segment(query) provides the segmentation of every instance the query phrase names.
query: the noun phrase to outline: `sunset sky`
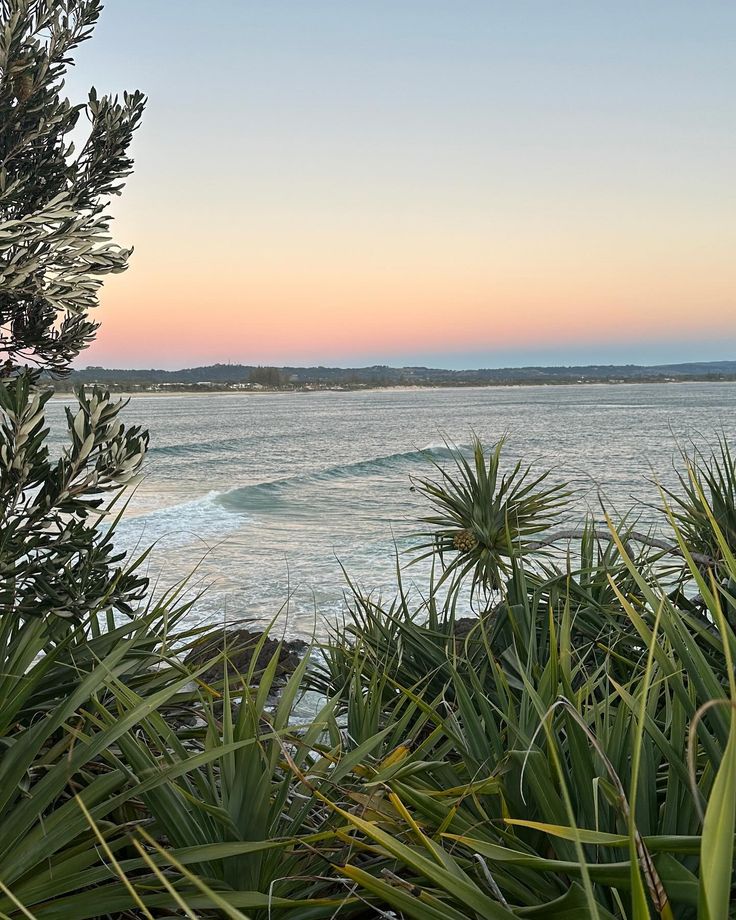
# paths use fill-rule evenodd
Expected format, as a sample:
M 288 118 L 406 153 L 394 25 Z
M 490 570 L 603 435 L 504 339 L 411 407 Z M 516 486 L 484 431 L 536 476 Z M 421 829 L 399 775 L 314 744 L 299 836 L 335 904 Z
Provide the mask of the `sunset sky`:
M 124 367 L 177 367 L 220 362 L 271 364 L 423 364 L 468 367 L 538 363 L 651 362 L 736 358 L 736 54 L 736 2 L 711 0 L 630 2 L 518 0 L 224 0 L 108 0 L 94 39 L 82 47 L 67 89 L 76 102 L 93 83 L 100 92 L 141 88 L 151 99 L 135 145 L 136 170 L 122 199 L 114 205 L 116 240 L 136 246 L 129 272 L 107 282 L 97 316 L 104 323 L 97 342 L 77 363 Z

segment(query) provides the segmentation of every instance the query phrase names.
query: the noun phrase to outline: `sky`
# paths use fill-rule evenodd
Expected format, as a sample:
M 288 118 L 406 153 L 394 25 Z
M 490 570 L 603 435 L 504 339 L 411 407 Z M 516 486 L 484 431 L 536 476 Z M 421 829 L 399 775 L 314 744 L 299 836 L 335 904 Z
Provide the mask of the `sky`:
M 96 317 L 103 322 L 97 341 L 76 363 L 122 367 L 179 367 L 222 362 L 254 364 L 423 364 L 455 368 L 574 363 L 645 363 L 736 358 L 736 54 L 736 4 L 731 0 L 612 2 L 608 0 L 227 0 L 108 0 L 94 38 L 80 49 L 66 88 L 79 102 L 92 84 L 102 93 L 141 88 L 150 98 L 134 147 L 135 173 L 113 211 L 115 240 L 136 247 L 127 273 L 107 280 Z

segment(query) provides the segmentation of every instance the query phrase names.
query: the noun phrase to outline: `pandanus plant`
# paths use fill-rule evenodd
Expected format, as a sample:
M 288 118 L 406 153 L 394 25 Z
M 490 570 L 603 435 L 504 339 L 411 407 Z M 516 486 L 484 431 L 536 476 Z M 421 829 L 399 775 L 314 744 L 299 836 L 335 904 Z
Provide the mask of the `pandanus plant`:
M 447 581 L 459 586 L 469 575 L 471 598 L 480 592 L 484 597 L 500 589 L 513 570 L 513 561 L 528 553 L 540 536 L 557 520 L 568 503 L 571 493 L 564 484 L 550 482 L 548 471 L 538 473 L 518 460 L 507 472 L 502 471 L 501 461 L 505 440 L 501 439 L 487 452 L 477 437 L 472 442 L 472 459 L 467 459 L 460 449 L 448 444 L 454 462 L 451 470 L 432 459 L 438 478 L 415 478 L 412 487 L 429 500 L 434 512 L 421 520 L 432 529 L 421 534 L 422 542 L 415 548 L 420 552 L 415 561 L 437 557 L 444 569 L 439 583 Z
M 718 437 L 718 446 L 711 456 L 706 456 L 701 449 L 681 453 L 684 470 L 677 473 L 679 489 L 662 489 L 685 542 L 692 551 L 707 555 L 717 560 L 723 560 L 723 552 L 714 525 L 716 525 L 725 544 L 731 552 L 736 552 L 736 462 L 725 436 Z

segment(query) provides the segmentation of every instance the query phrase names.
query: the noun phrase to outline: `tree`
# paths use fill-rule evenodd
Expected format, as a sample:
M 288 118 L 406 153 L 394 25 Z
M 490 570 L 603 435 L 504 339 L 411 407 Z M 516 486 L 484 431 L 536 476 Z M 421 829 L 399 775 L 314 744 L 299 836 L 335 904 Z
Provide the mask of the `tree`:
M 65 72 L 72 62 L 71 53 L 91 35 L 101 10 L 100 0 L 0 0 L 0 275 L 0 357 L 5 377 L 22 367 L 46 368 L 56 374 L 65 374 L 72 360 L 93 340 L 98 325 L 89 318 L 105 275 L 125 271 L 130 251 L 112 244 L 108 206 L 111 196 L 119 194 L 133 164 L 128 151 L 146 101 L 140 92 L 125 93 L 122 100 L 109 96 L 99 97 L 93 87 L 86 105 L 75 105 L 62 96 Z M 90 126 L 78 152 L 70 137 L 83 113 Z
M 259 366 L 250 371 L 249 378 L 249 383 L 253 384 L 257 384 L 268 387 L 277 388 L 283 386 L 283 375 L 277 367 Z
M 22 624 L 33 617 L 47 619 L 53 632 L 65 620 L 80 621 L 93 610 L 131 612 L 144 595 L 148 583 L 114 550 L 112 528 L 100 528 L 101 518 L 141 467 L 149 435 L 138 427 L 126 428 L 118 417 L 124 403 L 112 401 L 107 392 L 94 388 L 89 396 L 79 390 L 77 407 L 67 409 L 69 444 L 54 458 L 48 449 L 44 410 L 51 393 L 42 386 L 41 371 L 64 375 L 73 359 L 93 340 L 97 326 L 89 317 L 105 275 L 125 270 L 130 252 L 112 244 L 107 209 L 111 196 L 119 194 L 133 163 L 127 151 L 146 102 L 140 91 L 123 95 L 123 101 L 91 91 L 86 105 L 73 105 L 62 96 L 63 79 L 77 45 L 89 38 L 101 12 L 100 0 L 0 0 L 0 362 L 0 498 L 0 607 L 6 623 Z M 83 113 L 89 119 L 89 131 L 77 154 L 69 137 Z
M 118 493 L 138 472 L 148 444 L 148 434 L 137 427 L 125 428 L 118 418 L 124 401 L 113 402 L 108 394 L 95 389 L 87 396 L 80 392 L 77 410 L 66 408 L 69 442 L 58 459 L 49 456 L 43 408 L 52 391 L 40 392 L 29 384 L 28 375 L 21 375 L 0 390 L 0 610 L 23 621 L 52 614 L 63 619 L 82 619 L 92 610 L 114 608 L 127 614 L 143 598 L 149 581 L 138 574 L 136 567 L 124 568 L 124 554 L 114 551 L 112 527 L 102 531 L 97 527 L 106 497 Z

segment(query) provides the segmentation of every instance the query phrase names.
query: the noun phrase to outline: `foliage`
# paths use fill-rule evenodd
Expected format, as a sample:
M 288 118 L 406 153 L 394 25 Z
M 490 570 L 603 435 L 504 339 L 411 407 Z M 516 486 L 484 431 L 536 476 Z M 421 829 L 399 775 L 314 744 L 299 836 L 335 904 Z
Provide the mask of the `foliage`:
M 491 621 L 482 617 L 465 642 L 448 641 L 447 620 L 432 614 L 433 600 L 424 598 L 414 617 L 403 599 L 387 609 L 358 597 L 358 617 L 329 644 L 321 685 L 338 693 L 348 714 L 355 705 L 355 683 L 374 688 L 371 724 L 376 733 L 393 724 L 400 709 L 408 740 L 392 774 L 364 785 L 384 803 L 380 815 L 369 820 L 353 809 L 342 809 L 357 838 L 375 857 L 391 864 L 391 877 L 380 876 L 352 863 L 343 870 L 383 905 L 413 918 L 542 916 L 617 917 L 730 917 L 733 876 L 733 844 L 736 819 L 733 655 L 736 637 L 723 612 L 734 601 L 727 586 L 736 574 L 736 561 L 707 501 L 703 504 L 728 577 L 720 583 L 689 558 L 681 532 L 674 531 L 686 557 L 680 580 L 700 590 L 699 613 L 681 605 L 648 565 L 630 555 L 625 537 L 611 525 L 612 546 L 597 563 L 608 567 L 613 600 L 591 591 L 589 530 L 579 558 L 586 567 L 560 574 L 558 595 L 519 562 L 505 593 L 507 601 Z M 590 634 L 590 612 L 596 610 L 608 626 L 599 637 Z M 503 618 L 512 637 L 504 642 Z
M 663 489 L 684 540 L 691 550 L 720 560 L 723 556 L 716 527 L 731 552 L 736 552 L 736 461 L 725 437 L 721 435 L 718 439 L 717 449 L 711 457 L 704 456 L 702 450 L 696 450 L 690 455 L 683 453 L 682 458 L 684 471 L 678 472 L 679 490 Z
M 122 101 L 91 91 L 86 105 L 74 105 L 62 96 L 63 80 L 75 49 L 90 36 L 100 13 L 100 0 L 2 0 L 0 7 L 0 291 L 0 351 L 5 355 L 5 374 L 29 364 L 63 374 L 72 360 L 90 343 L 97 327 L 87 314 L 97 305 L 98 290 L 105 275 L 125 270 L 130 251 L 112 245 L 107 204 L 111 196 L 119 194 L 133 164 L 128 151 L 145 104 L 141 93 L 124 94 Z M 71 139 L 82 113 L 89 119 L 89 129 L 77 152 Z
M 107 607 L 129 614 L 144 596 L 148 581 L 134 569 L 122 567 L 123 555 L 113 549 L 113 529 L 99 527 L 118 493 L 131 482 L 142 464 L 149 436 L 138 427 L 126 428 L 118 418 L 124 403 L 111 401 L 109 395 L 95 389 L 88 396 L 80 391 L 76 408 L 66 407 L 68 443 L 57 458 L 50 455 L 44 410 L 50 395 L 30 386 L 26 374 L 0 385 L 0 607 L 5 615 L 12 612 L 22 621 L 34 617 L 83 618 L 89 611 Z
M 285 378 L 281 371 L 277 368 L 273 367 L 262 367 L 260 366 L 252 369 L 248 375 L 247 379 L 250 384 L 257 384 L 267 387 L 278 388 L 284 385 Z
M 479 589 L 486 594 L 499 588 L 512 568 L 512 562 L 529 550 L 531 541 L 546 530 L 566 504 L 569 494 L 562 485 L 547 483 L 549 473 L 534 474 L 531 467 L 524 467 L 520 461 L 507 473 L 501 474 L 500 468 L 503 440 L 486 454 L 480 441 L 474 438 L 472 463 L 456 447 L 453 451 L 454 467 L 452 473 L 435 461 L 439 481 L 417 477 L 413 487 L 429 500 L 435 512 L 423 520 L 433 528 L 419 548 L 425 550 L 418 560 L 436 554 L 445 566 L 441 581 L 451 578 L 458 585 L 466 574 L 471 575 L 471 595 Z

